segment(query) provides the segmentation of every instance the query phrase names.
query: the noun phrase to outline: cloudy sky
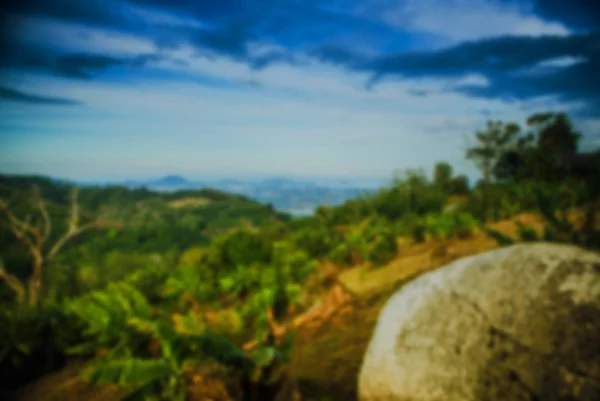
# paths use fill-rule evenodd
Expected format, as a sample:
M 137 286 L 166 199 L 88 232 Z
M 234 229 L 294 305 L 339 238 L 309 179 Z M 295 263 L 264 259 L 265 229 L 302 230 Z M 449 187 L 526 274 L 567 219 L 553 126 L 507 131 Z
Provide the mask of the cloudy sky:
M 65 178 L 84 179 L 143 178 L 175 173 L 191 178 L 259 176 L 338 177 L 390 177 L 394 170 L 416 167 L 430 168 L 436 160 L 448 160 L 458 172 L 473 174 L 473 168 L 463 159 L 466 139 L 489 118 L 521 122 L 535 111 L 568 110 L 584 136 L 584 147 L 600 146 L 600 3 L 596 0 L 191 0 L 8 0 L 1 13 L 2 39 L 0 50 L 0 173 L 42 173 Z

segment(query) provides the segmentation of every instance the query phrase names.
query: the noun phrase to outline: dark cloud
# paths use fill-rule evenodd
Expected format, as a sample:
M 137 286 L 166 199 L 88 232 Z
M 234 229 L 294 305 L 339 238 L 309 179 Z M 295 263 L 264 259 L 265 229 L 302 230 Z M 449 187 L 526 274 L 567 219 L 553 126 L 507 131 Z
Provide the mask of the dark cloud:
M 508 36 L 461 43 L 449 48 L 432 51 L 413 51 L 390 54 L 391 49 L 415 48 L 410 34 L 375 20 L 342 11 L 346 7 L 351 10 L 356 2 L 305 0 L 138 0 L 21 0 L 8 2 L 0 16 L 38 16 L 136 34 L 153 40 L 162 48 L 192 45 L 201 57 L 225 57 L 245 63 L 255 69 L 265 68 L 274 63 L 296 64 L 306 56 L 351 70 L 372 73 L 367 90 L 384 77 L 415 78 L 453 78 L 471 74 L 482 75 L 490 82 L 489 86 L 464 86 L 450 88 L 470 96 L 509 99 L 528 99 L 543 95 L 555 95 L 567 100 L 586 100 L 591 105 L 600 95 L 595 70 L 600 52 L 600 0 L 529 0 L 531 10 L 543 19 L 557 21 L 577 30 L 577 34 L 562 36 Z M 161 58 L 160 54 L 150 54 L 129 58 L 86 52 L 79 54 L 59 54 L 51 49 L 52 43 L 49 37 L 48 48 L 33 49 L 28 45 L 9 39 L 0 42 L 0 66 L 41 71 L 76 79 L 92 79 L 113 68 L 142 67 Z M 136 7 L 166 14 L 183 16 L 201 23 L 196 26 L 171 24 L 165 21 L 150 24 L 132 10 Z M 583 62 L 564 68 L 553 68 L 528 74 L 520 72 L 543 61 L 561 57 L 581 58 Z M 12 24 L 3 24 L 3 39 L 15 37 L 21 27 L 12 18 Z M 276 45 L 278 49 L 256 55 L 252 49 L 261 45 Z M 369 43 L 371 57 L 356 50 Z M 520 0 L 493 0 L 523 5 Z M 417 89 L 411 94 L 422 97 L 426 93 Z
M 71 54 L 58 58 L 52 68 L 55 73 L 59 75 L 71 78 L 90 79 L 94 77 L 98 73 L 106 70 L 110 68 L 124 64 L 125 60 L 103 55 L 89 54 Z
M 36 94 L 27 93 L 8 87 L 0 86 L 0 101 L 16 102 L 34 104 L 57 105 L 73 106 L 82 104 L 82 102 L 76 100 L 64 98 L 56 97 L 44 96 Z
M 545 19 L 560 22 L 572 28 L 579 29 L 584 29 L 592 31 L 596 31 L 600 30 L 600 1 L 596 0 L 531 0 L 533 4 L 534 10 L 539 16 Z M 517 2 L 520 0 L 509 0 L 513 2 Z
M 126 2 L 140 6 L 150 6 L 158 9 L 167 10 L 175 14 L 189 16 L 193 16 L 200 19 L 215 21 L 231 20 L 231 18 L 243 15 L 247 17 L 249 13 L 255 13 L 265 12 L 269 6 L 276 2 L 271 0 L 258 0 L 254 1 L 242 0 L 181 0 L 177 1 L 167 0 L 125 0 Z
M 385 24 L 338 11 L 330 10 L 330 2 L 283 0 L 181 0 L 177 1 L 163 0 L 89 0 L 83 1 L 61 0 L 23 0 L 9 4 L 2 13 L 13 16 L 38 16 L 142 35 L 152 40 L 162 48 L 171 48 L 186 44 L 194 46 L 202 56 L 212 55 L 223 56 L 264 68 L 271 62 L 294 62 L 291 52 L 305 52 L 320 43 L 342 43 L 362 38 L 369 41 L 373 48 L 389 45 L 391 35 L 395 35 L 395 41 L 400 35 L 404 41 L 408 38 Z M 201 26 L 179 26 L 164 22 L 149 23 L 139 14 L 134 12 L 132 7 L 149 8 L 155 12 L 181 16 L 199 22 Z M 288 50 L 289 54 L 281 53 L 253 57 L 248 50 L 251 44 L 277 45 Z M 20 31 L 18 23 L 9 28 L 2 28 L 12 37 Z
M 509 36 L 462 43 L 453 47 L 437 51 L 404 53 L 364 62 L 359 68 L 364 70 L 371 71 L 379 77 L 387 75 L 397 75 L 405 77 L 453 77 L 460 76 L 470 73 L 479 73 L 487 76 L 502 73 L 524 67 L 533 65 L 542 61 L 562 57 L 587 57 L 600 51 L 600 34 L 588 34 L 584 35 L 528 37 Z
M 97 27 L 114 28 L 125 31 L 137 31 L 152 28 L 138 17 L 127 12 L 123 7 L 123 3 L 118 0 L 88 0 L 84 1 L 62 0 L 4 0 L 0 13 L 5 19 L 8 16 L 28 16 L 52 18 L 56 20 L 89 25 Z
M 392 56 L 365 60 L 361 63 L 352 62 L 347 67 L 373 73 L 373 77 L 365 86 L 370 89 L 384 77 L 417 78 L 431 77 L 436 78 L 458 78 L 470 74 L 477 74 L 486 78 L 490 85 L 462 85 L 449 89 L 475 97 L 502 99 L 508 101 L 533 99 L 542 96 L 553 96 L 566 101 L 578 101 L 586 103 L 585 113 L 596 115 L 600 113 L 600 81 L 596 78 L 600 67 L 600 33 L 565 36 L 520 37 L 503 37 L 463 43 L 453 47 L 437 51 L 404 53 Z M 571 66 L 536 68 L 539 63 L 550 60 L 570 57 L 578 61 Z
M 200 50 L 205 49 L 217 54 L 226 55 L 236 59 L 248 58 L 248 44 L 254 38 L 252 34 L 247 31 L 247 27 L 242 24 L 233 24 L 219 29 L 199 29 L 191 30 L 188 39 L 189 43 L 193 45 Z
M 82 53 L 67 53 L 57 52 L 47 47 L 31 46 L 13 46 L 8 50 L 4 52 L 4 56 L 0 60 L 0 67 L 16 70 L 41 72 L 73 79 L 93 79 L 110 68 L 119 67 L 128 67 L 139 68 L 165 58 L 159 54 L 142 54 L 130 57 L 116 57 L 102 54 Z
M 552 72 L 548 72 L 541 74 L 502 74 L 494 76 L 488 86 L 461 86 L 453 89 L 471 96 L 510 100 L 527 100 L 542 96 L 553 96 L 564 101 L 582 101 L 586 104 L 579 114 L 584 115 L 598 115 L 600 111 L 600 81 L 596 79 L 600 66 L 600 53 L 591 56 L 586 60 L 564 68 L 557 68 Z

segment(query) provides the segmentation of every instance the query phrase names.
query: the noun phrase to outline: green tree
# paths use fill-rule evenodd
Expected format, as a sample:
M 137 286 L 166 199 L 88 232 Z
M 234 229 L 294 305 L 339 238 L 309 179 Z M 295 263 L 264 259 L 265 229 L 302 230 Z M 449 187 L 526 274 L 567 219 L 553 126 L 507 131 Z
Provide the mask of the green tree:
M 492 211 L 496 217 L 499 212 L 492 207 L 491 191 L 490 184 L 492 184 L 494 178 L 494 169 L 498 161 L 506 151 L 512 147 L 521 129 L 519 125 L 515 123 L 504 123 L 500 121 L 488 121 L 485 131 L 476 131 L 477 143 L 467 149 L 466 155 L 467 159 L 472 160 L 481 172 L 483 180 L 481 186 L 482 196 L 482 218 L 487 219 L 489 212 Z
M 527 119 L 527 125 L 537 131 L 537 141 L 538 149 L 547 156 L 561 157 L 565 152 L 576 152 L 581 134 L 575 131 L 569 118 L 566 113 L 550 113 L 544 113 L 534 114 Z
M 449 163 L 445 162 L 438 162 L 434 168 L 434 178 L 433 180 L 435 185 L 442 189 L 446 193 L 450 192 L 453 173 L 452 167 Z
M 449 187 L 450 185 L 450 195 L 466 195 L 469 191 L 469 183 L 468 178 L 464 175 L 458 175 L 460 176 L 453 177 L 450 182 Z
M 491 183 L 493 178 L 494 167 L 499 158 L 509 146 L 510 147 L 521 130 L 519 125 L 515 123 L 504 123 L 500 121 L 488 121 L 485 131 L 477 131 L 475 134 L 477 141 L 474 145 L 467 149 L 466 156 L 468 160 L 472 160 L 481 172 L 485 183 Z

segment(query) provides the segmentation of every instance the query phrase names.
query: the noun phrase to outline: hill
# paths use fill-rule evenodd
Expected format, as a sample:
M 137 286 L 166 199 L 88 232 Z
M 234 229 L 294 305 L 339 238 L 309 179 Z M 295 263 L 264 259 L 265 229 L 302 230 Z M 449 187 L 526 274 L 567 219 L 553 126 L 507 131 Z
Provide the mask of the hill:
M 355 381 L 367 346 L 381 309 L 391 295 L 404 285 L 422 274 L 441 267 L 454 260 L 498 248 L 499 244 L 482 230 L 476 230 L 472 237 L 443 240 L 433 238 L 423 242 L 419 242 L 410 237 L 398 237 L 400 248 L 398 255 L 383 266 L 373 269 L 367 263 L 347 269 L 341 273 L 340 280 L 356 294 L 358 302 L 338 306 L 329 318 L 317 320 L 309 326 L 300 328 L 296 334 L 296 340 L 291 353 L 290 369 L 298 380 L 303 395 L 309 400 L 333 399 L 340 400 L 353 400 L 357 398 Z M 51 401 L 62 399 L 67 395 L 77 399 L 85 394 L 90 401 L 107 401 L 116 395 L 118 391 L 107 386 L 92 389 L 76 380 L 77 376 L 85 368 L 79 361 L 57 373 L 48 376 L 24 388 L 21 393 L 25 401 L 34 400 Z M 529 213 L 492 223 L 488 227 L 508 236 L 516 236 L 522 223 L 541 233 L 543 229 L 543 219 L 538 215 Z M 321 304 L 327 301 L 326 293 L 319 297 Z
M 422 172 L 411 171 L 379 191 L 351 199 L 336 207 L 319 207 L 312 217 L 287 219 L 265 206 L 257 206 L 244 198 L 213 191 L 158 193 L 143 189 L 131 190 L 121 187 L 80 189 L 82 209 L 123 224 L 76 238 L 55 260 L 47 258 L 44 229 L 50 219 L 57 230 L 77 231 L 78 213 L 69 214 L 68 185 L 36 179 L 49 195 L 48 214 L 24 204 L 27 186 L 21 180 L 3 189 L 2 197 L 12 196 L 11 208 L 22 220 L 5 213 L 2 222 L 12 229 L 21 246 L 15 252 L 30 248 L 30 266 L 7 263 L 0 275 L 5 285 L 0 288 L 0 327 L 8 328 L 0 339 L 0 388 L 16 389 L 46 374 L 40 383 L 24 389 L 34 399 L 50 400 L 52 393 L 65 397 L 64 379 L 76 398 L 109 399 L 117 393 L 135 395 L 140 399 L 247 400 L 249 396 L 260 400 L 291 399 L 290 391 L 299 388 L 306 400 L 356 399 L 356 374 L 379 309 L 387 297 L 409 279 L 455 259 L 519 241 L 543 241 L 575 244 L 590 249 L 600 249 L 599 158 L 577 166 L 562 157 L 562 148 L 553 149 L 556 157 L 548 158 L 548 144 L 562 143 L 543 139 L 548 135 L 577 136 L 562 126 L 540 129 L 538 143 L 521 142 L 511 126 L 500 139 L 497 122 L 475 135 L 478 141 L 467 154 L 482 166 L 485 178 L 472 188 L 462 176 L 455 177 L 448 163 L 436 164 L 432 181 Z M 256 209 L 257 221 L 229 227 L 234 220 L 240 224 L 242 205 Z M 206 229 L 216 216 L 205 211 L 216 206 L 227 218 L 213 230 Z M 82 225 L 95 217 L 81 214 Z M 56 376 L 51 374 L 75 363 Z
M 92 214 L 127 226 L 146 227 L 175 222 L 185 225 L 196 224 L 196 228 L 203 225 L 213 228 L 229 228 L 239 225 L 241 218 L 255 225 L 260 226 L 273 220 L 284 221 L 290 219 L 287 214 L 275 211 L 271 206 L 261 204 L 243 195 L 232 194 L 209 188 L 164 192 L 143 188 L 132 188 L 116 185 L 109 186 L 87 186 L 79 187 L 79 203 L 85 214 Z M 37 186 L 45 199 L 57 207 L 68 207 L 70 200 L 70 191 L 75 184 L 65 181 L 39 176 L 18 176 L 0 175 L 0 197 L 19 204 L 30 203 L 32 186 Z
M 109 185 L 124 186 L 133 189 L 145 188 L 156 191 L 167 192 L 189 190 L 197 190 L 205 188 L 213 188 L 227 193 L 243 195 L 264 204 L 271 204 L 279 210 L 299 216 L 312 214 L 315 208 L 321 205 L 338 205 L 359 195 L 369 192 L 366 188 L 359 186 L 323 184 L 319 185 L 310 181 L 284 178 L 272 178 L 261 180 L 224 179 L 212 181 L 200 181 L 190 180 L 177 175 L 171 175 L 160 178 L 143 181 L 128 180 L 118 184 L 114 183 Z M 82 183 L 83 186 L 99 186 L 99 184 L 89 183 Z
M 115 227 L 110 230 L 92 230 L 68 243 L 59 259 L 69 265 L 84 264 L 101 265 L 106 258 L 119 252 L 140 254 L 159 253 L 165 258 L 177 258 L 182 251 L 194 245 L 207 245 L 212 238 L 240 226 L 255 228 L 276 224 L 283 224 L 291 217 L 241 195 L 235 195 L 212 189 L 189 190 L 170 192 L 161 192 L 144 189 L 130 189 L 122 186 L 90 187 L 79 187 L 78 200 L 82 222 L 99 219 Z M 36 186 L 45 201 L 52 223 L 52 239 L 56 240 L 59 233 L 66 231 L 71 200 L 72 183 L 39 176 L 16 176 L 0 175 L 0 198 L 6 201 L 12 213 L 21 218 L 38 211 L 34 201 L 32 187 Z M 0 230 L 0 247 L 4 264 L 11 267 L 13 272 L 22 277 L 29 269 L 29 256 L 5 225 Z

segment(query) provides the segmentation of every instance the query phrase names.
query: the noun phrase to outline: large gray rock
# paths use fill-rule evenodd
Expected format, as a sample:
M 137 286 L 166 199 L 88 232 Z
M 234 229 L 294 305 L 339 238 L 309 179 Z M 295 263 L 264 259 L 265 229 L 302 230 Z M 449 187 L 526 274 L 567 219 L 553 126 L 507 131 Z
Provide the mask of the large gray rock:
M 515 245 L 456 261 L 440 269 L 424 275 L 399 290 L 384 307 L 365 356 L 359 377 L 359 397 L 361 401 L 506 400 L 600 400 L 600 255 L 573 246 L 543 243 Z

